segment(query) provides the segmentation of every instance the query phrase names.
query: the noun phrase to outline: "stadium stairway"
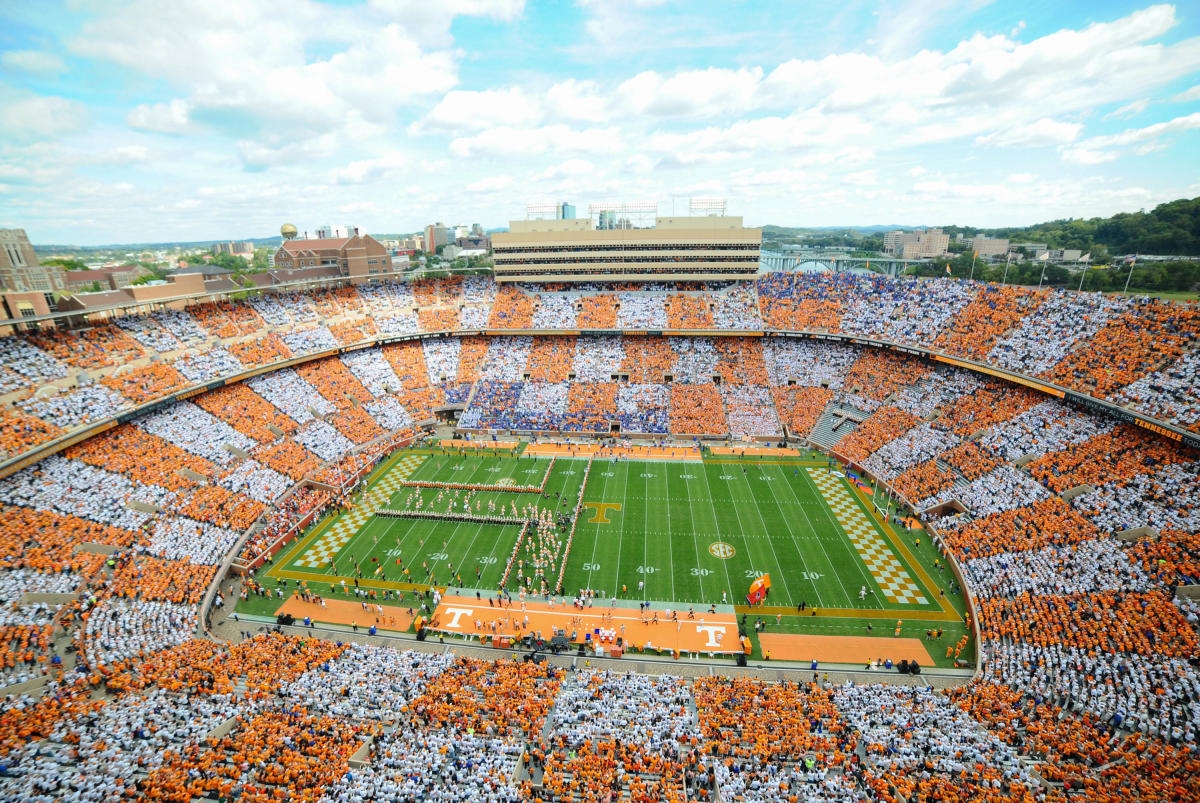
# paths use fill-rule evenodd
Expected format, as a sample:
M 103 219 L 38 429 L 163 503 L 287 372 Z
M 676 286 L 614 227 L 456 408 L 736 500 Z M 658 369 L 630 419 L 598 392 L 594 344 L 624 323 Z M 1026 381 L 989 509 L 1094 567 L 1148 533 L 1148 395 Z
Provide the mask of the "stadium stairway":
M 955 467 L 939 457 L 936 464 L 939 469 L 953 473 L 955 477 L 954 482 L 955 489 L 961 489 L 967 487 L 970 483 Z
M 808 436 L 809 441 L 825 448 L 832 448 L 844 437 L 857 429 L 859 425 L 856 421 L 844 416 L 844 412 L 851 411 L 862 414 L 852 408 L 844 408 L 832 402 L 824 410 Z

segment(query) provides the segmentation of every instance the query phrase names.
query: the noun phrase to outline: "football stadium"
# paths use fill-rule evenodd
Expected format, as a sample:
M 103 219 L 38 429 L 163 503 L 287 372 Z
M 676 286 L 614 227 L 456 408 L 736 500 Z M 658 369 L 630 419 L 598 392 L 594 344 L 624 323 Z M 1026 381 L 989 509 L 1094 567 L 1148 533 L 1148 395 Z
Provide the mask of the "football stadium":
M 436 782 L 461 799 L 1031 799 L 1104 798 L 1113 789 L 1145 799 L 1189 799 L 1196 791 L 1197 611 L 1192 586 L 1199 479 L 1193 375 L 1200 312 L 1176 302 L 948 279 L 794 273 L 726 283 L 498 284 L 486 277 L 351 282 L 116 316 L 103 323 L 17 331 L 2 339 L 5 388 L 32 390 L 5 412 L 0 499 L 12 613 L 5 629 L 5 746 L 11 766 L 40 768 L 2 781 L 37 800 L 71 789 L 162 799 L 420 799 Z
M 0 5 L 0 803 L 1195 803 L 1200 800 L 1200 3 L 869 3 L 547 0 L 48 0 Z

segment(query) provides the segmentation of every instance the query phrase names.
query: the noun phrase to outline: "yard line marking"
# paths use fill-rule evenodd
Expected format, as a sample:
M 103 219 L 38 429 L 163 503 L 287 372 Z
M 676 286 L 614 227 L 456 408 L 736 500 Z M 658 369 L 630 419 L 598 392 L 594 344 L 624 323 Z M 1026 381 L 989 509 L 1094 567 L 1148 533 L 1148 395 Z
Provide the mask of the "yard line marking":
M 750 481 L 748 473 L 744 473 L 743 480 L 749 493 L 748 506 L 753 508 L 761 523 L 763 532 L 769 535 L 770 529 L 766 522 L 754 491 L 754 487 Z M 789 600 L 796 599 L 792 595 L 790 588 L 787 582 L 787 573 L 774 548 L 773 539 L 767 537 L 767 541 L 775 564 L 779 571 L 779 577 L 788 596 Z M 737 514 L 740 528 L 744 533 L 745 529 L 741 522 L 741 517 L 738 511 L 739 505 L 734 504 L 734 509 Z M 774 497 L 774 491 L 768 492 Z
M 814 523 L 806 511 L 802 509 L 802 513 L 814 533 L 818 545 L 833 575 L 842 591 L 846 604 L 853 606 L 853 598 L 844 583 L 838 566 L 832 560 L 822 538 L 817 533 Z M 824 499 L 818 504 L 824 512 L 827 519 L 836 526 L 835 522 Z M 819 490 L 809 482 L 809 486 L 819 495 Z M 789 482 L 788 486 L 795 497 L 796 493 Z M 860 575 L 862 570 L 860 566 Z
M 673 537 L 667 537 L 668 551 L 668 566 L 667 571 L 669 575 L 671 584 L 671 600 L 676 599 L 674 577 L 676 567 L 673 557 Z M 667 528 L 668 532 L 672 532 L 670 509 L 669 501 L 665 506 L 667 517 Z M 664 482 L 669 494 L 670 479 L 664 471 Z
M 599 541 L 599 532 L 593 532 L 593 548 L 591 561 L 589 565 L 595 566 L 596 560 L 596 551 Z M 610 477 L 604 475 L 603 485 L 601 492 L 601 498 L 608 498 L 607 493 Z M 589 569 L 586 587 L 589 589 L 594 589 L 592 582 L 595 569 Z M 606 473 L 616 473 L 615 472 L 604 472 Z
M 782 514 L 781 518 L 796 549 L 797 554 L 801 561 L 804 573 L 808 573 L 810 569 L 804 556 L 803 552 L 800 548 L 800 544 L 789 520 L 788 516 Z M 820 594 L 818 581 L 812 581 L 814 585 L 814 590 L 817 595 L 817 607 L 825 607 Z M 805 512 L 805 520 L 810 530 L 813 534 L 813 538 L 817 540 L 820 546 L 820 539 L 816 536 L 816 532 L 811 520 Z M 793 489 L 785 476 L 781 472 L 781 476 L 784 485 L 788 488 L 789 492 L 798 500 Z M 780 500 L 777 491 L 771 490 L 771 499 L 777 505 L 786 504 Z M 772 540 L 772 551 L 782 571 L 783 563 L 779 561 L 777 552 L 774 549 Z M 766 537 L 771 538 L 771 534 L 768 532 Z M 836 577 L 836 566 L 833 571 Z M 783 513 L 782 506 L 779 513 Z M 796 599 L 790 600 L 794 603 Z M 761 511 L 760 512 L 760 518 L 762 518 Z M 764 470 L 760 467 L 760 471 Z
M 823 495 L 845 533 L 889 601 L 896 604 L 928 604 L 928 601 L 891 550 L 887 546 L 848 490 L 841 483 L 836 475 L 809 467 L 808 473 Z
M 713 524 L 714 528 L 719 528 L 719 523 L 713 500 L 712 486 L 708 479 L 709 473 L 705 470 L 700 473 L 704 479 L 707 490 L 705 497 L 709 502 L 710 509 L 713 515 Z M 728 562 L 723 560 L 722 564 L 726 575 L 727 587 L 729 593 L 733 595 L 733 600 L 737 600 L 739 596 L 732 582 L 729 572 Z M 689 483 L 689 492 L 690 490 L 690 480 Z

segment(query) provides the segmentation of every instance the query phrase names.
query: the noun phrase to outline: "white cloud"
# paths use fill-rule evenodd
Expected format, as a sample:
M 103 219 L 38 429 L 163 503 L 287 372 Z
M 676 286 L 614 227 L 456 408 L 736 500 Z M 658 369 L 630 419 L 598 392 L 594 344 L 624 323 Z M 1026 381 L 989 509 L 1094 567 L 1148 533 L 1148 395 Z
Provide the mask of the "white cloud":
M 482 17 L 502 22 L 511 22 L 520 17 L 524 10 L 526 0 L 428 0 L 369 0 L 368 6 L 383 13 L 387 18 L 404 24 L 422 41 L 441 46 L 450 45 L 450 26 L 457 16 Z
M 125 166 L 149 163 L 155 154 L 147 147 L 140 145 L 124 145 L 107 150 L 88 154 L 87 162 L 91 164 Z
M 191 104 L 179 99 L 174 99 L 165 103 L 143 104 L 136 107 L 128 114 L 127 121 L 132 128 L 162 133 L 177 134 L 188 132 L 193 127 L 189 118 Z
M 475 91 L 454 90 L 448 93 L 419 121 L 410 127 L 410 132 L 416 134 L 451 132 L 489 128 L 499 120 L 514 126 L 537 124 L 542 115 L 539 99 L 529 96 L 521 87 L 510 87 L 506 89 Z
M 464 158 L 488 156 L 507 157 L 518 157 L 536 155 L 548 152 L 559 154 L 617 153 L 622 149 L 620 130 L 614 127 L 606 128 L 572 129 L 564 125 L 553 125 L 536 128 L 517 128 L 506 126 L 494 127 L 473 136 L 454 139 L 448 148 L 453 156 Z
M 1094 165 L 1112 161 L 1117 158 L 1117 154 L 1110 151 L 1101 151 L 1082 147 L 1066 148 L 1062 153 L 1063 160 L 1072 163 L 1082 165 Z
M 538 177 L 542 179 L 556 179 L 574 176 L 583 176 L 592 174 L 596 168 L 592 162 L 584 159 L 572 159 L 552 166 L 543 171 Z
M 330 179 L 333 184 L 364 184 L 399 175 L 408 164 L 408 160 L 403 153 L 395 151 L 375 158 L 355 161 L 350 163 L 344 167 L 332 171 Z
M 860 186 L 873 186 L 879 183 L 878 172 L 874 169 L 867 169 L 846 174 L 843 178 L 843 181 L 848 184 Z
M 80 102 L 56 96 L 27 97 L 5 100 L 6 92 L 0 92 L 0 138 L 6 137 L 15 142 L 35 141 L 81 130 L 85 127 L 89 118 L 87 108 Z
M 514 182 L 513 177 L 506 175 L 498 175 L 478 180 L 467 185 L 466 189 L 471 192 L 480 193 L 487 193 L 496 192 L 510 188 Z
M 1123 119 L 1135 116 L 1145 110 L 1149 104 L 1149 98 L 1140 98 L 1125 105 L 1118 108 L 1106 115 L 1104 119 Z
M 0 57 L 0 64 L 9 69 L 39 75 L 52 76 L 65 71 L 67 67 L 60 57 L 51 52 L 31 50 L 14 50 L 5 52 Z
M 957 10 L 963 11 L 987 4 L 987 0 L 980 2 L 963 3 L 958 0 L 908 0 L 884 5 L 879 14 L 874 40 L 876 49 L 888 55 L 918 50 L 923 47 L 926 33 L 938 25 L 946 24 L 949 16 Z
M 69 44 L 79 54 L 115 63 L 174 86 L 182 95 L 167 103 L 138 107 L 130 115 L 129 124 L 149 130 L 179 132 L 198 120 L 238 137 L 253 139 L 267 131 L 280 145 L 300 143 L 300 150 L 320 150 L 320 145 L 302 145 L 337 131 L 343 139 L 362 140 L 364 129 L 377 132 L 394 123 L 397 113 L 415 98 L 446 91 L 458 81 L 456 52 L 428 44 L 426 37 L 439 44 L 456 13 L 469 13 L 508 19 L 521 12 L 523 3 L 512 0 L 462 0 L 452 3 L 379 2 L 369 8 L 351 12 L 305 0 L 295 0 L 282 9 L 274 0 L 244 0 L 234 5 L 201 0 L 179 0 L 165 4 L 152 0 L 136 0 L 131 7 L 104 7 Z M 242 146 L 256 168 L 266 163 L 259 145 Z
M 764 73 L 761 68 L 731 70 L 714 68 L 685 71 L 666 77 L 652 71 L 642 72 L 619 85 L 615 91 L 616 101 L 637 115 L 668 116 L 729 114 L 749 107 L 753 102 L 754 93 Z
M 662 153 L 660 164 L 718 163 L 740 154 L 854 146 L 881 151 L 967 139 L 998 147 L 1064 146 L 1084 135 L 1083 114 L 1099 106 L 1122 102 L 1127 112 L 1137 108 L 1154 88 L 1200 69 L 1200 39 L 1187 39 L 1166 45 L 1151 42 L 1177 23 L 1171 6 L 1153 6 L 1112 22 L 1094 24 L 1078 31 L 1064 30 L 1024 43 L 1005 36 L 975 36 L 944 52 L 927 49 L 903 58 L 888 58 L 872 53 L 837 53 L 818 60 L 793 59 L 766 72 L 761 67 L 715 68 L 664 73 L 648 70 L 605 86 L 595 81 L 562 81 L 541 97 L 540 115 L 531 108 L 535 99 L 514 88 L 486 90 L 490 99 L 514 99 L 515 117 L 532 123 L 503 122 L 507 128 L 545 127 L 582 120 L 611 122 L 629 134 L 627 141 L 647 140 L 649 151 Z M 659 124 L 658 120 L 688 118 L 737 118 L 730 123 L 699 128 Z M 459 156 L 472 149 L 460 138 L 450 146 Z M 520 150 L 512 147 L 499 150 L 512 155 Z
M 608 99 L 601 94 L 598 82 L 588 80 L 584 81 L 569 79 L 554 85 L 546 92 L 545 101 L 547 108 L 550 112 L 566 119 L 591 122 L 600 122 L 608 117 Z
M 1192 130 L 1200 128 L 1200 112 L 1140 128 L 1132 129 L 1113 135 L 1093 137 L 1079 144 L 1083 147 L 1101 147 L 1122 146 L 1145 142 L 1168 134 Z
M 1092 137 L 1078 142 L 1076 147 L 1065 149 L 1062 154 L 1064 160 L 1072 163 L 1089 165 L 1116 160 L 1120 156 L 1114 149 L 1136 145 L 1134 152 L 1141 155 L 1164 149 L 1167 144 L 1157 141 L 1162 137 L 1177 133 L 1200 129 L 1200 112 L 1140 128 L 1128 129 L 1117 134 Z
M 1172 98 L 1172 101 L 1177 103 L 1200 101 L 1200 85 L 1196 85 L 1187 90 L 1178 94 Z
M 1004 147 L 1018 146 L 1023 147 L 1048 146 L 1065 144 L 1075 140 L 1083 128 L 1082 124 L 1065 122 L 1044 118 L 1033 122 L 975 138 L 976 142 Z
M 1036 175 L 1032 173 L 1022 172 L 1023 173 L 1010 173 L 1006 180 L 1011 183 L 1024 184 L 1033 183 L 1036 179 Z

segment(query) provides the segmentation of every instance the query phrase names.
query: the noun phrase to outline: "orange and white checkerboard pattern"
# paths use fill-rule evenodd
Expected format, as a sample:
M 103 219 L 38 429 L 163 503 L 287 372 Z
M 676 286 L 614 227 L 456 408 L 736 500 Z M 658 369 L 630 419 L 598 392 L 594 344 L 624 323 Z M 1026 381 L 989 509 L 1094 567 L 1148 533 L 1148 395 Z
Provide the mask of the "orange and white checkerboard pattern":
M 421 455 L 407 455 L 399 460 L 379 482 L 367 492 L 354 508 L 344 515 L 322 535 L 318 541 L 309 547 L 296 565 L 311 568 L 324 568 L 377 510 L 386 506 L 394 493 L 401 489 L 401 485 L 426 458 Z
M 826 502 L 833 512 L 834 516 L 889 602 L 900 604 L 928 604 L 927 600 L 848 490 L 840 476 L 819 468 L 808 468 L 809 475 L 820 490 Z

